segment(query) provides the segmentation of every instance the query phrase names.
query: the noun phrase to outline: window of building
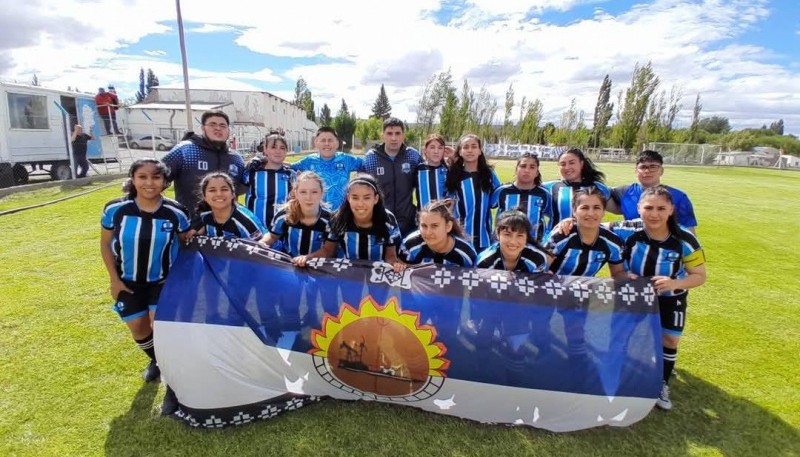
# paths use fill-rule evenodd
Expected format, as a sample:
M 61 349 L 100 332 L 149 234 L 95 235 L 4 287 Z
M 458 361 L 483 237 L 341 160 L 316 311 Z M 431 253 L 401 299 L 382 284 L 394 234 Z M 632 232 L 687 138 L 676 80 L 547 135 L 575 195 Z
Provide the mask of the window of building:
M 11 128 L 20 129 L 39 129 L 48 130 L 49 128 L 47 105 L 47 97 L 39 95 L 20 94 L 8 93 L 8 100 L 10 123 Z

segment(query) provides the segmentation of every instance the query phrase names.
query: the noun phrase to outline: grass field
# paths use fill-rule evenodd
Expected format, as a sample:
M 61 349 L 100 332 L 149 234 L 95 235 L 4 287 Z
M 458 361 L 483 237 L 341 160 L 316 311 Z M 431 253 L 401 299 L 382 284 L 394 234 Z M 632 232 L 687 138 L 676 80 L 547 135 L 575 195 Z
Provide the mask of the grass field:
M 98 252 L 99 218 L 103 203 L 121 194 L 116 186 L 50 206 L 0 217 L 0 304 L 0 456 L 281 455 L 478 455 L 751 456 L 799 456 L 800 448 L 800 312 L 797 299 L 800 286 L 800 173 L 752 169 L 668 167 L 664 181 L 685 190 L 692 197 L 700 224 L 698 233 L 708 258 L 708 283 L 693 293 L 678 363 L 678 378 L 673 381 L 673 412 L 653 411 L 645 420 L 628 428 L 602 428 L 567 434 L 555 434 L 535 429 L 485 425 L 396 406 L 362 402 L 355 403 L 323 402 L 266 422 L 220 431 L 192 430 L 175 421 L 157 416 L 163 387 L 143 384 L 139 375 L 146 361 L 111 308 L 107 277 Z M 0 209 L 23 206 L 78 192 L 47 189 L 0 199 Z M 632 165 L 602 165 L 612 185 L 634 180 Z M 504 161 L 496 166 L 502 180 L 510 180 L 513 163 Z M 545 179 L 558 176 L 554 163 L 542 163 Z

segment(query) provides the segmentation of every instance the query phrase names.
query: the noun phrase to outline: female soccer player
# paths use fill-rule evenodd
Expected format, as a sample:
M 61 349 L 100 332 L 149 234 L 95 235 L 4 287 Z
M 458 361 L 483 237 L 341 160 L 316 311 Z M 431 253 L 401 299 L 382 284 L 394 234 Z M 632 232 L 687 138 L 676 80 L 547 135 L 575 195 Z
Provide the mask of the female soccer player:
M 335 257 L 338 249 L 342 250 L 345 258 L 378 261 L 384 261 L 393 265 L 395 271 L 400 271 L 406 267 L 397 257 L 396 248 L 400 241 L 400 232 L 394 215 L 385 208 L 375 178 L 368 174 L 360 173 L 353 177 L 347 185 L 344 204 L 331 216 L 325 242 L 321 248 L 307 255 L 301 255 L 295 259 L 296 266 L 305 267 L 308 259 L 319 257 Z
M 444 198 L 445 194 L 445 184 L 447 173 L 447 166 L 444 162 L 445 140 L 440 134 L 431 134 L 426 140 L 424 144 L 423 154 L 425 161 L 417 167 L 417 182 L 416 193 L 417 207 L 422 208 L 432 201 Z
M 101 255 L 110 279 L 111 296 L 115 301 L 114 309 L 128 327 L 138 347 L 144 351 L 151 360 L 142 374 L 144 380 L 149 383 L 160 378 L 160 370 L 157 364 L 153 344 L 153 317 L 163 283 L 177 254 L 179 245 L 178 235 L 186 233 L 190 227 L 188 212 L 181 204 L 162 195 L 163 191 L 169 186 L 167 166 L 152 157 L 135 160 L 129 170 L 129 176 L 123 187 L 128 195 L 111 201 L 105 205 L 101 222 Z
M 571 213 L 574 190 L 584 187 L 596 186 L 607 200 L 610 196 L 610 191 L 604 183 L 605 176 L 580 149 L 570 149 L 560 154 L 558 159 L 559 169 L 562 179 L 558 181 L 551 181 L 544 184 L 551 197 L 553 208 L 553 218 L 550 226 L 554 226 L 562 220 L 571 217 Z
M 326 234 L 326 228 L 330 220 L 331 215 L 329 211 L 322 206 L 322 198 L 324 191 L 324 185 L 321 177 L 313 172 L 301 172 L 297 177 L 295 184 L 286 203 L 278 208 L 269 233 L 263 237 L 261 241 L 271 247 L 276 241 L 281 241 L 282 249 L 294 258 L 307 255 L 322 248 Z
M 266 137 L 264 143 L 264 151 L 265 159 L 251 161 L 242 178 L 242 182 L 248 186 L 245 197 L 245 202 L 247 209 L 257 216 L 263 226 L 270 228 L 275 214 L 275 206 L 285 202 L 291 190 L 294 171 L 284 163 L 289 147 L 285 138 L 279 131 L 271 131 Z
M 418 214 L 419 224 L 419 230 L 411 233 L 402 243 L 399 250 L 399 256 L 403 262 L 410 264 L 433 263 L 466 267 L 474 266 L 477 254 L 470 242 L 464 239 L 464 232 L 458 220 L 452 215 L 450 208 L 455 202 L 449 200 L 434 200 L 425 205 Z
M 446 185 L 448 195 L 455 197 L 457 202 L 455 214 L 462 223 L 467 234 L 471 238 L 477 253 L 487 248 L 491 243 L 492 226 L 490 197 L 495 189 L 500 186 L 499 180 L 483 154 L 481 141 L 475 134 L 466 134 L 460 139 L 455 151 L 455 157 L 447 176 Z
M 539 158 L 534 154 L 526 152 L 520 155 L 516 163 L 515 174 L 515 179 L 513 183 L 505 184 L 497 188 L 492 195 L 491 207 L 498 207 L 498 215 L 512 208 L 520 208 L 526 213 L 532 225 L 532 231 L 531 236 L 537 241 L 541 241 L 544 234 L 552 217 L 552 207 L 550 195 L 546 189 L 542 187 L 542 180 L 539 168 Z
M 675 218 L 675 209 L 669 189 L 660 185 L 644 189 L 638 204 L 641 220 L 615 222 L 610 225 L 615 231 L 634 230 L 625 240 L 624 260 L 630 273 L 640 276 L 650 277 L 657 292 L 661 319 L 664 361 L 662 391 L 655 405 L 664 410 L 672 409 L 668 384 L 677 359 L 677 350 L 684 327 L 688 303 L 688 289 L 700 286 L 706 281 L 705 255 L 696 237 L 689 231 L 680 227 Z
M 200 227 L 197 234 L 214 237 L 241 238 L 252 240 L 260 240 L 266 231 L 266 229 L 259 219 L 247 209 L 237 204 L 233 181 L 227 173 L 221 172 L 215 172 L 204 176 L 199 186 L 203 200 L 199 203 L 196 211 L 198 215 Z
M 496 231 L 497 241 L 479 254 L 476 266 L 481 268 L 533 273 L 545 272 L 548 264 L 548 254 L 538 246 L 531 236 L 532 225 L 526 214 L 518 209 L 512 209 L 501 214 L 497 221 Z

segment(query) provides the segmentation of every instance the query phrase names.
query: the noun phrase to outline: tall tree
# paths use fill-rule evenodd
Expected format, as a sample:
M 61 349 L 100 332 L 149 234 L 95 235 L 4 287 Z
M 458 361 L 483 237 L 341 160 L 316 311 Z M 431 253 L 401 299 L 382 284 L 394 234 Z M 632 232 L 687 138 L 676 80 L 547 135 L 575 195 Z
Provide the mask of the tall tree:
M 710 116 L 712 117 L 700 119 L 698 123 L 698 128 L 712 134 L 725 133 L 729 132 L 731 129 L 728 118 L 720 116 Z
M 40 84 L 38 77 L 34 72 L 31 82 L 31 85 L 34 86 L 39 86 Z
M 617 115 L 619 128 L 617 130 L 619 136 L 617 140 L 620 146 L 627 150 L 631 150 L 636 143 L 638 134 L 641 129 L 650 104 L 650 99 L 660 83 L 659 79 L 652 69 L 652 62 L 644 66 L 640 66 L 637 62 L 633 72 L 630 86 L 626 89 L 624 99 L 621 90 L 618 96 L 618 110 Z
M 326 102 L 320 110 L 319 121 L 318 125 L 323 126 L 331 126 L 332 122 L 331 111 Z
M 776 121 L 771 123 L 769 129 L 779 135 L 783 135 L 784 133 L 784 119 L 780 119 Z
M 593 119 L 593 125 L 590 143 L 592 147 L 596 148 L 600 146 L 602 137 L 608 125 L 608 123 L 613 113 L 614 103 L 610 103 L 610 97 L 612 86 L 612 81 L 608 73 L 604 78 L 600 88 Z
M 458 98 L 454 88 L 450 87 L 447 91 L 444 104 L 441 111 L 440 120 L 440 134 L 444 136 L 446 140 L 455 141 L 458 137 L 459 133 L 456 131 L 457 127 L 457 116 Z
M 514 137 L 514 123 L 511 117 L 515 102 L 514 99 L 514 95 L 513 82 L 508 88 L 505 96 L 504 113 L 504 120 L 502 134 L 503 139 L 507 142 Z
M 139 89 L 135 95 L 137 103 L 143 102 L 146 97 L 145 74 L 144 69 L 140 67 L 139 77 L 139 81 L 138 85 Z
M 332 126 L 336 131 L 339 138 L 343 145 L 342 150 L 345 151 L 350 151 L 352 148 L 353 136 L 355 132 L 356 122 L 355 113 L 350 113 L 347 105 L 344 99 L 342 99 L 342 104 L 336 116 L 333 120 Z
M 475 129 L 475 122 L 471 115 L 474 111 L 475 95 L 469 84 L 468 80 L 465 79 L 462 86 L 462 90 L 457 112 L 455 124 L 456 126 L 455 131 L 459 137 L 465 133 L 474 133 Z
M 451 71 L 449 69 L 445 72 L 441 72 L 432 76 L 426 83 L 423 89 L 422 97 L 418 103 L 416 112 L 417 116 L 417 123 L 422 135 L 426 135 L 432 131 L 437 119 L 441 117 L 441 113 L 449 92 L 454 89 L 452 79 Z
M 315 107 L 314 100 L 313 102 L 311 91 L 306 88 L 301 97 L 301 103 L 300 107 L 305 111 L 307 119 L 314 121 L 316 120 Z
M 541 143 L 539 123 L 541 122 L 543 114 L 543 104 L 538 98 L 532 102 L 528 102 L 523 98 L 522 110 L 524 108 L 524 114 L 521 119 L 517 131 L 517 139 L 520 143 L 529 144 L 536 144 Z
M 305 108 L 304 103 L 305 98 L 305 94 L 308 89 L 307 84 L 301 75 L 296 82 L 295 93 L 293 104 L 301 108 Z
M 155 74 L 152 69 L 148 68 L 147 73 L 146 83 L 146 87 L 147 95 L 151 94 L 152 88 L 159 86 L 159 82 L 158 78 Z
M 696 143 L 698 140 L 698 131 L 699 127 L 700 115 L 702 110 L 701 97 L 699 93 L 696 96 L 695 104 L 694 105 L 692 119 L 689 131 L 689 141 L 692 143 Z
M 371 117 L 378 118 L 384 120 L 391 116 L 391 106 L 383 84 L 382 84 L 378 95 L 372 107 L 372 113 Z

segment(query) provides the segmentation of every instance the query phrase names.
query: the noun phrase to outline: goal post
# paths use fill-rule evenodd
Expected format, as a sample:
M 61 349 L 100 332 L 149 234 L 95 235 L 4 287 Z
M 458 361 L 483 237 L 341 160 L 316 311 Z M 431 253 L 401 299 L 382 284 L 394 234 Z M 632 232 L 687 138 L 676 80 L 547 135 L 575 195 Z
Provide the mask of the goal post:
M 717 156 L 721 151 L 721 145 L 707 144 L 673 143 L 652 142 L 647 144 L 647 149 L 653 150 L 659 152 L 667 163 L 682 164 L 696 164 L 700 165 L 707 164 L 713 164 Z

